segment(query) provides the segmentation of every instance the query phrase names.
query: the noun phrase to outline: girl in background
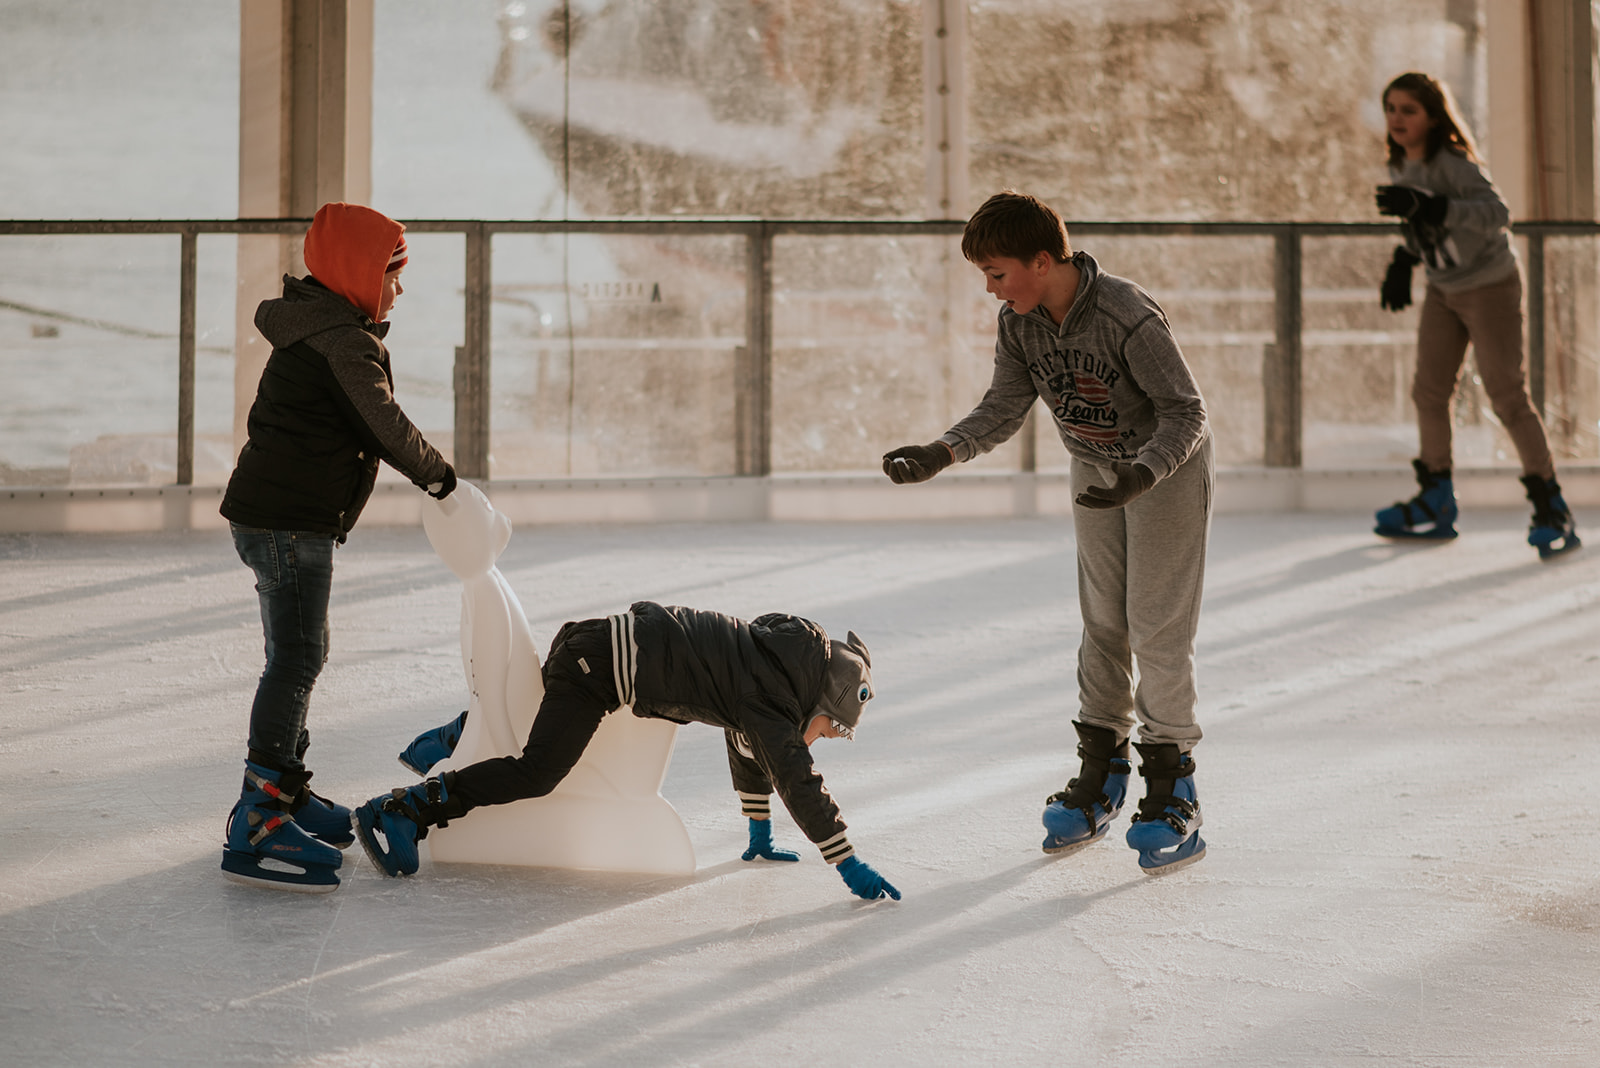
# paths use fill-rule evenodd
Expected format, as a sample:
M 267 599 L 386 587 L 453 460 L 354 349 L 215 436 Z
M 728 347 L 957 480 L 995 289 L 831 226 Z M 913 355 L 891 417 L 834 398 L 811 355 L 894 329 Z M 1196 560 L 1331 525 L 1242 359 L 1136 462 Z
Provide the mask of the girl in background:
M 1558 485 L 1545 430 L 1527 389 L 1523 340 L 1522 279 L 1509 234 L 1510 210 L 1483 168 L 1471 136 L 1446 86 L 1427 74 L 1410 72 L 1393 79 L 1383 94 L 1391 184 L 1377 187 L 1378 211 L 1399 219 L 1405 244 L 1396 247 L 1381 290 L 1381 307 L 1397 311 L 1411 305 L 1410 272 L 1421 261 L 1427 284 L 1420 316 L 1412 397 L 1417 411 L 1420 455 L 1413 463 L 1421 489 L 1417 497 L 1377 512 L 1376 534 L 1397 538 L 1454 538 L 1457 507 L 1453 490 L 1451 406 L 1470 342 L 1491 407 L 1517 450 L 1523 469 L 1521 480 L 1534 510 L 1527 541 L 1545 558 L 1580 546 L 1573 519 Z

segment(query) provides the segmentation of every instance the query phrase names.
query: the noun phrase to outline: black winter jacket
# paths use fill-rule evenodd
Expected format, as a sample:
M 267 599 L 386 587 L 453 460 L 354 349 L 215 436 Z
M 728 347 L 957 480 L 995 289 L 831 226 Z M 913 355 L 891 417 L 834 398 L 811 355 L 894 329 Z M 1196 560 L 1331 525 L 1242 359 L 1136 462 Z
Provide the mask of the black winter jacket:
M 788 614 L 766 614 L 748 622 L 722 614 L 643 601 L 632 606 L 638 648 L 633 713 L 640 717 L 711 724 L 729 731 L 728 751 L 735 789 L 752 793 L 778 793 L 794 820 L 811 841 L 823 846 L 847 829 L 802 737 L 821 694 L 831 648 L 825 631 L 814 622 Z M 739 752 L 732 734 L 741 734 L 752 756 Z
M 237 524 L 266 529 L 313 531 L 334 535 L 342 542 L 355 524 L 371 492 L 381 458 L 421 487 L 444 480 L 448 464 L 407 417 L 395 399 L 388 352 L 382 342 L 389 324 L 376 324 L 343 298 L 312 279 L 285 277 L 283 297 L 261 302 L 254 323 L 273 346 L 248 417 L 248 436 L 220 507 L 221 515 Z

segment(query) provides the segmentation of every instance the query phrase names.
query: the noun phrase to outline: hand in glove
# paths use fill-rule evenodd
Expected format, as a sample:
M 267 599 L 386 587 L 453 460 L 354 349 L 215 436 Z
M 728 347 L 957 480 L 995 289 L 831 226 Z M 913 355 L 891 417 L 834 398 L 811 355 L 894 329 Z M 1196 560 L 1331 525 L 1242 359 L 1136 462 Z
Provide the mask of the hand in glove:
M 955 462 L 953 451 L 949 445 L 940 440 L 930 444 L 903 446 L 886 453 L 883 458 L 882 469 L 895 484 L 919 483 L 926 481 Z
M 886 896 L 900 901 L 902 894 L 870 866 L 852 855 L 836 866 L 842 878 L 853 893 L 857 896 L 867 900 L 875 900 Z
M 1399 311 L 1412 304 L 1411 287 L 1412 272 L 1419 259 L 1404 246 L 1397 246 L 1381 287 L 1380 296 L 1380 305 L 1384 310 Z
M 449 496 L 455 489 L 457 485 L 457 477 L 452 467 L 447 462 L 445 474 L 441 481 L 429 484 L 425 488 L 427 493 L 436 499 L 443 499 Z
M 798 853 L 785 849 L 775 848 L 771 832 L 771 819 L 761 820 L 751 818 L 749 822 L 749 847 L 742 855 L 742 861 L 752 861 L 759 858 L 775 861 L 797 862 L 801 859 Z
M 1385 185 L 1377 187 L 1376 204 L 1380 214 L 1403 218 L 1409 221 L 1428 223 L 1437 227 L 1443 224 L 1448 208 L 1448 197 L 1431 195 L 1410 187 L 1401 185 Z
M 1117 482 L 1111 487 L 1090 486 L 1075 497 L 1075 503 L 1086 508 L 1104 510 L 1123 507 L 1150 489 L 1157 482 L 1154 473 L 1143 463 L 1135 463 L 1127 467 L 1118 469 Z

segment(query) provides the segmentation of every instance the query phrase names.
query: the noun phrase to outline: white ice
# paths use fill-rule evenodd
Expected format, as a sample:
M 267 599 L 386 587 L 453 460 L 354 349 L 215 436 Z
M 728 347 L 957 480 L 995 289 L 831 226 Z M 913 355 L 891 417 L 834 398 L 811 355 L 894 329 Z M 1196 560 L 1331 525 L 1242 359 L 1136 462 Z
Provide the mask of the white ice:
M 700 865 L 691 878 L 432 863 L 410 880 L 385 879 L 354 849 L 340 891 L 316 898 L 234 886 L 217 872 L 224 814 L 237 793 L 247 710 L 262 657 L 251 579 L 223 534 L 7 536 L 0 547 L 0 1057 L 13 1064 L 928 1065 L 1590 1065 L 1600 1062 L 1600 863 L 1596 862 L 1600 549 L 1543 565 L 1523 543 L 1521 512 L 1471 512 L 1458 542 L 1425 548 L 1377 543 L 1363 515 L 1223 516 L 1216 521 L 1199 649 L 1204 740 L 1196 751 L 1210 852 L 1199 865 L 1158 880 L 1141 875 L 1120 834 L 1065 860 L 1039 853 L 1041 801 L 1070 775 L 1076 616 L 1070 525 L 1054 519 L 858 525 L 751 524 L 518 529 L 499 564 L 544 644 L 562 621 L 604 614 L 642 597 L 747 615 L 781 609 L 859 632 L 872 647 L 877 693 L 856 742 L 818 742 L 817 758 L 861 855 L 906 892 L 903 902 L 860 903 L 780 812 L 775 837 L 804 856 L 793 865 L 741 863 L 745 834 L 717 730 L 684 727 L 663 790 L 685 819 Z M 464 707 L 458 645 L 460 586 L 416 529 L 360 528 L 337 557 L 332 658 L 314 697 L 311 755 L 319 790 L 351 803 L 407 781 L 393 756 L 414 734 Z

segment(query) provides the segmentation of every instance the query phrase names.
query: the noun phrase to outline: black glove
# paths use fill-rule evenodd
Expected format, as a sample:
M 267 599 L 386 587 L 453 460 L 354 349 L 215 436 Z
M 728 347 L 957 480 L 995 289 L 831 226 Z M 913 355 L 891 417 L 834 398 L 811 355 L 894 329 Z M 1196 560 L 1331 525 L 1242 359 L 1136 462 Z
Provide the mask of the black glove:
M 937 441 L 931 444 L 905 446 L 892 450 L 884 455 L 882 467 L 885 474 L 896 484 L 919 483 L 929 480 L 942 470 L 955 462 L 953 451 L 945 442 Z
M 1157 480 L 1151 469 L 1141 463 L 1135 463 L 1130 466 L 1118 470 L 1116 483 L 1109 488 L 1091 485 L 1075 497 L 1075 503 L 1086 508 L 1101 510 L 1123 507 L 1150 489 Z
M 1381 214 L 1436 226 L 1443 224 L 1448 208 L 1448 197 L 1430 195 L 1411 187 L 1400 185 L 1385 185 L 1377 187 L 1376 198 L 1377 209 Z
M 447 462 L 445 474 L 440 482 L 431 483 L 425 487 L 427 493 L 435 499 L 443 499 L 449 496 L 455 489 L 457 485 L 457 477 L 452 467 Z
M 1412 304 L 1411 279 L 1414 266 L 1421 261 L 1404 246 L 1397 246 L 1381 287 L 1380 306 L 1385 310 L 1400 311 Z

